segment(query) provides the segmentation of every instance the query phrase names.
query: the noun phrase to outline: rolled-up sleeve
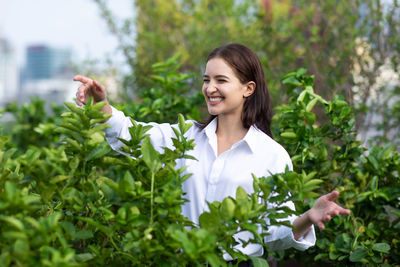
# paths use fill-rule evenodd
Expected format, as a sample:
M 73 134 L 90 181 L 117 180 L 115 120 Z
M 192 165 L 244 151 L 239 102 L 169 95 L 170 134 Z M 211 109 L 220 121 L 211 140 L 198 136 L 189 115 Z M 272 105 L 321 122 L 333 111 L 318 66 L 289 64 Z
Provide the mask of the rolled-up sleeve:
M 125 116 L 123 112 L 111 107 L 112 111 L 112 115 L 106 123 L 110 125 L 110 128 L 105 129 L 106 139 L 107 141 L 114 150 L 121 152 L 120 149 L 124 144 L 118 139 L 130 140 L 131 136 L 129 130 L 129 128 L 133 125 L 130 117 Z M 166 123 L 161 123 L 161 124 L 150 122 L 152 123 L 135 122 L 144 126 L 149 125 L 153 127 L 146 133 L 149 134 L 151 143 L 158 152 L 162 153 L 164 147 L 172 148 L 173 144 L 171 138 L 175 136 L 175 135 L 172 129 L 175 125 L 173 125 Z
M 105 129 L 106 139 L 112 148 L 113 149 L 118 151 L 123 145 L 123 143 L 117 138 L 120 138 L 126 140 L 130 140 L 131 138 L 129 131 L 129 127 L 133 126 L 132 125 L 130 118 L 125 116 L 124 113 L 118 110 L 113 107 L 111 107 L 112 111 L 112 115 L 106 123 L 110 125 L 110 128 Z
M 310 228 L 309 231 L 297 240 L 294 237 L 291 227 L 282 225 L 280 226 L 273 226 L 269 227 L 268 231 L 269 235 L 266 236 L 264 241 L 265 241 L 270 249 L 275 250 L 282 250 L 287 249 L 292 247 L 299 250 L 303 251 L 316 244 L 316 238 L 314 226 L 313 224 Z M 287 166 L 291 172 L 293 170 L 293 166 L 291 160 L 289 156 L 285 151 L 282 158 L 277 165 L 276 173 L 284 172 Z M 289 221 L 291 225 L 298 216 L 294 215 L 284 219 L 280 219 L 280 221 Z M 287 206 L 292 210 L 296 210 L 293 202 L 290 201 L 283 204 L 283 206 Z M 271 205 L 271 209 L 272 207 L 271 203 L 266 205 Z
M 271 226 L 268 231 L 269 235 L 265 236 L 265 242 L 271 250 L 282 250 L 287 249 L 292 247 L 298 250 L 304 251 L 310 247 L 315 245 L 316 239 L 315 230 L 313 225 L 311 226 L 309 231 L 304 235 L 297 240 L 295 240 L 291 227 L 281 225 L 283 226 Z M 296 217 L 298 216 L 293 216 L 288 219 L 292 225 Z

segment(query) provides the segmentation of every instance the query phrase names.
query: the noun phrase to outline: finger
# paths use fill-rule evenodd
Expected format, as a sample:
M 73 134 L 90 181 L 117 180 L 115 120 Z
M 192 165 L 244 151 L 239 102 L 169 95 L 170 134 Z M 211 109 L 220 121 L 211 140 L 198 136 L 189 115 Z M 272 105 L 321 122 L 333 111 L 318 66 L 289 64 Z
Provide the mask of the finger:
M 323 220 L 325 222 L 329 222 L 331 220 L 331 216 L 329 214 L 325 216 Z
M 95 80 L 93 80 L 93 84 L 95 85 L 96 89 L 100 89 L 101 92 L 105 91 L 105 87 L 97 81 Z
M 331 211 L 329 215 L 333 218 L 334 217 L 338 215 L 340 211 L 335 209 L 334 211 L 333 209 L 332 213 Z
M 326 195 L 327 200 L 332 201 L 333 201 L 339 196 L 339 192 L 336 190 L 335 190 L 330 193 Z
M 78 106 L 82 106 L 84 104 L 82 102 L 76 99 L 75 101 Z
M 83 102 L 86 93 L 87 91 L 87 87 L 83 85 L 84 86 L 80 86 L 77 91 L 77 96 L 81 102 L 82 100 Z
M 93 81 L 89 78 L 85 76 L 79 75 L 75 75 L 77 76 L 74 76 L 73 80 L 76 81 L 78 81 L 85 84 L 87 83 L 91 83 L 89 82 Z
M 326 229 L 325 228 L 324 224 L 321 222 L 317 223 L 317 226 L 322 230 Z
M 87 86 L 83 85 L 79 87 L 76 94 L 76 100 L 77 104 L 81 106 L 83 103 L 84 105 L 86 101 L 85 100 L 88 88 Z
M 351 211 L 347 209 L 342 208 L 339 212 L 340 215 L 347 215 L 351 213 Z
M 79 92 L 77 92 L 76 95 L 75 101 L 78 106 L 82 106 L 84 104 L 81 100 L 79 96 Z

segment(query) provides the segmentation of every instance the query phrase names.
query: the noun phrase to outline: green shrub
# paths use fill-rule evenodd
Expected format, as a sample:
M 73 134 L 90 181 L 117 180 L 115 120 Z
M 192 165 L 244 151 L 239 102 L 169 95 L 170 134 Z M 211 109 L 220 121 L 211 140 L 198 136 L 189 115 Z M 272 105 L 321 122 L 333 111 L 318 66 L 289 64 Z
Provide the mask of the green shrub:
M 170 266 L 201 265 L 207 261 L 213 266 L 226 266 L 222 256 L 224 250 L 243 261 L 249 257 L 231 249 L 236 243 L 231 235 L 243 230 L 254 232 L 254 239 L 248 242 L 261 243 L 264 235 L 258 233 L 258 225 L 267 231 L 270 225 L 287 224 L 276 220 L 293 212 L 284 208 L 279 207 L 268 209 L 260 203 L 258 199 L 263 198 L 277 205 L 295 198 L 288 195 L 290 184 L 303 184 L 302 177 L 290 172 L 265 178 L 255 178 L 254 183 L 255 192 L 249 196 L 241 187 L 237 189 L 236 199 L 228 198 L 221 202 L 209 203 L 210 211 L 201 215 L 199 228 L 181 215 L 181 206 L 184 201 L 181 185 L 188 176 L 181 176 L 183 169 L 175 169 L 176 159 L 188 156 L 184 153 L 194 146 L 193 140 L 186 140 L 183 134 L 192 126 L 185 123 L 183 116 L 179 117 L 179 130 L 175 131 L 175 150 L 166 149 L 161 155 L 152 146 L 146 134 L 148 128 L 135 124 L 129 129 L 133 139 L 124 142 L 126 146 L 123 150 L 129 155 L 122 155 L 114 153 L 105 141 L 103 131 L 107 124 L 97 124 L 107 118 L 99 110 L 104 103 L 91 105 L 91 100 L 83 109 L 71 103 L 65 103 L 70 111 L 65 113 L 57 131 L 62 135 L 61 144 L 55 148 L 42 148 L 32 147 L 22 154 L 15 153 L 15 148 L 2 150 L 0 157 L 1 166 L 0 199 L 1 220 L 0 229 L 0 258 L 5 266 L 16 265 L 40 266 L 55 265 L 71 266 L 82 265 L 104 265 L 141 266 L 145 265 Z M 10 138 L 3 137 L 1 144 L 3 148 Z M 267 224 L 263 218 L 267 214 L 272 224 Z M 267 262 L 255 257 L 254 262 Z M 272 200 L 268 195 L 278 193 Z
M 267 177 L 254 178 L 254 193 L 249 195 L 239 187 L 235 198 L 227 198 L 220 202 L 209 203 L 209 212 L 201 214 L 199 226 L 195 226 L 181 215 L 181 204 L 185 201 L 181 185 L 188 176 L 181 177 L 183 169 L 175 169 L 175 160 L 187 156 L 186 152 L 194 146 L 193 140 L 186 140 L 183 135 L 190 127 L 180 115 L 175 140 L 175 150 L 166 150 L 161 154 L 153 148 L 146 134 L 148 128 L 135 124 L 130 129 L 132 140 L 125 141 L 124 156 L 111 150 L 104 138 L 105 124 L 98 124 L 106 118 L 99 110 L 103 104 L 92 105 L 90 101 L 85 107 L 77 107 L 71 103 L 66 103 L 68 111 L 57 120 L 48 120 L 32 123 L 22 120 L 16 123 L 27 125 L 28 133 L 38 133 L 34 139 L 22 139 L 18 146 L 13 145 L 13 136 L 24 136 L 22 128 L 0 138 L 0 262 L 2 266 L 95 266 L 99 265 L 144 266 L 184 266 L 188 264 L 200 266 L 207 262 L 214 266 L 226 266 L 222 256 L 224 250 L 240 260 L 245 260 L 249 257 L 231 249 L 235 244 L 232 234 L 244 229 L 254 233 L 253 243 L 262 243 L 264 233 L 258 233 L 258 225 L 266 231 L 270 225 L 286 224 L 277 220 L 294 212 L 283 208 L 266 209 L 259 201 L 260 197 L 271 203 L 279 204 L 289 200 L 295 202 L 299 214 L 310 208 L 315 198 L 336 188 L 341 192 L 339 201 L 352 211 L 350 216 L 333 218 L 324 231 L 317 231 L 317 245 L 303 253 L 292 249 L 282 252 L 266 251 L 281 261 L 293 258 L 305 265 L 368 265 L 373 266 L 394 265 L 400 261 L 399 243 L 400 199 L 399 178 L 400 158 L 398 153 L 389 147 L 362 147 L 354 130 L 354 111 L 339 96 L 328 102 L 313 92 L 313 77 L 305 76 L 305 70 L 301 69 L 284 76 L 283 83 L 288 85 L 288 104 L 277 107 L 273 129 L 275 137 L 290 153 L 295 170 Z M 175 96 L 162 90 L 172 90 L 172 85 L 161 87 L 145 96 L 144 102 L 132 105 L 141 117 L 160 121 L 175 118 L 184 100 L 178 96 L 177 106 L 168 101 Z M 164 115 L 143 109 L 145 102 L 167 96 L 160 104 Z M 15 108 L 13 112 L 29 117 L 24 108 Z M 251 258 L 255 264 L 267 265 L 263 258 Z M 325 122 L 317 126 L 316 108 Z M 168 70 L 166 66 L 164 81 L 171 81 Z M 270 220 L 268 225 L 263 218 L 267 213 Z M 185 106 L 184 111 L 192 110 L 193 106 Z
M 305 76 L 305 69 L 300 69 L 283 76 L 283 83 L 288 85 L 288 104 L 277 107 L 277 113 L 274 118 L 274 133 L 278 142 L 286 148 L 291 156 L 296 171 L 308 173 L 320 179 L 318 193 L 325 193 L 335 188 L 341 192 L 339 201 L 352 211 L 351 216 L 334 218 L 328 225 L 326 230 L 317 233 L 317 245 L 305 252 L 288 251 L 286 256 L 295 258 L 306 265 L 314 263 L 346 266 L 353 265 L 381 265 L 385 263 L 392 264 L 400 262 L 399 238 L 400 230 L 400 187 L 399 189 L 400 156 L 391 146 L 381 147 L 373 146 L 369 148 L 363 147 L 354 130 L 355 118 L 354 109 L 347 104 L 341 96 L 337 96 L 331 101 L 326 101 L 313 92 L 313 77 Z M 297 208 L 304 211 L 312 206 L 313 198 L 308 202 L 297 202 Z M 318 107 L 321 118 L 317 119 L 315 112 Z M 315 123 L 324 119 L 324 124 Z
M 147 83 L 151 88 L 143 88 L 138 91 L 137 95 L 138 101 L 128 103 L 118 104 L 116 106 L 127 114 L 132 114 L 137 121 L 152 122 L 172 122 L 176 120 L 177 114 L 182 113 L 189 119 L 195 120 L 199 121 L 206 111 L 203 107 L 204 98 L 201 92 L 201 88 L 197 88 L 193 91 L 188 88 L 188 81 L 193 80 L 194 76 L 178 72 L 182 65 L 180 61 L 182 57 L 178 54 L 163 62 L 153 64 L 151 69 L 153 74 L 147 79 Z
M 26 103 L 19 107 L 16 101 L 6 106 L 4 112 L 9 113 L 14 117 L 13 121 L 8 122 L 4 130 L 5 134 L 10 135 L 12 140 L 12 146 L 24 151 L 29 145 L 40 146 L 49 146 L 57 142 L 59 136 L 54 131 L 57 123 L 60 119 L 60 114 L 64 111 L 64 107 L 51 104 L 51 110 L 46 110 L 46 102 L 38 97 L 32 97 L 30 103 Z

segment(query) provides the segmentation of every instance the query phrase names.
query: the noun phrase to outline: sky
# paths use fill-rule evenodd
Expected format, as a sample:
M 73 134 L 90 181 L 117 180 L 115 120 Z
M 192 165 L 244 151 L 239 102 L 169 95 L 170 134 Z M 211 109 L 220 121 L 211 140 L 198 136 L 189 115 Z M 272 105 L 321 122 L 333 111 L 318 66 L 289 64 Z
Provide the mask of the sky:
M 105 21 L 101 18 L 99 9 L 93 0 L 0 0 L 0 37 L 6 38 L 15 48 L 18 65 L 23 66 L 25 59 L 25 50 L 28 45 L 42 44 L 46 44 L 52 47 L 64 48 L 68 48 L 72 49 L 74 57 L 72 61 L 79 62 L 88 58 L 95 59 L 101 59 L 105 54 L 120 55 L 117 51 L 117 40 L 109 31 Z M 125 18 L 133 15 L 133 0 L 107 0 L 108 5 L 114 14 L 119 18 Z

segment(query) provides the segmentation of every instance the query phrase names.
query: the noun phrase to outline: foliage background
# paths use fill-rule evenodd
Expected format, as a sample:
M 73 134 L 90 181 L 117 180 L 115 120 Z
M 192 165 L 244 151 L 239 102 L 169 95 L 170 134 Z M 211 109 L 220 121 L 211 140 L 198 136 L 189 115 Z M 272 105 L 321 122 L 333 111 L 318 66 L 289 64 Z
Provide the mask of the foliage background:
M 253 0 L 230 1 L 214 0 L 135 1 L 134 6 L 137 16 L 119 22 L 117 14 L 112 14 L 107 8 L 107 0 L 96 0 L 101 11 L 111 30 L 119 39 L 132 74 L 125 77 L 123 87 L 129 95 L 134 95 L 143 88 L 148 88 L 146 78 L 151 72 L 151 64 L 171 57 L 177 53 L 182 55 L 182 71 L 187 74 L 195 74 L 194 78 L 189 81 L 190 88 L 197 91 L 201 84 L 201 75 L 204 70 L 206 56 L 215 47 L 231 42 L 238 42 L 247 45 L 258 54 L 264 65 L 268 84 L 276 104 L 281 103 L 285 96 L 278 79 L 285 73 L 297 68 L 304 67 L 315 76 L 316 92 L 331 100 L 335 94 L 342 94 L 357 112 L 356 127 L 363 141 L 374 136 L 380 137 L 373 139 L 381 144 L 389 141 L 398 143 L 399 123 L 398 106 L 400 35 L 400 9 L 398 0 L 380 1 L 354 1 Z
M 116 101 L 115 105 L 139 121 L 175 122 L 179 112 L 189 119 L 201 120 L 205 114 L 199 89 L 205 56 L 216 46 L 229 42 L 241 42 L 255 50 L 263 62 L 269 86 L 274 97 L 275 111 L 273 134 L 291 155 L 295 171 L 259 180 L 255 184 L 256 192 L 265 194 L 276 188 L 282 191 L 277 203 L 285 200 L 285 193 L 291 191 L 299 214 L 309 208 L 317 196 L 336 188 L 342 193 L 339 202 L 352 210 L 351 216 L 334 218 L 324 231 L 317 231 L 317 245 L 305 252 L 291 250 L 267 253 L 282 264 L 294 259 L 305 266 L 318 265 L 397 266 L 400 261 L 399 219 L 400 213 L 399 167 L 399 82 L 399 8 L 398 1 L 228 1 L 216 0 L 188 1 L 135 1 L 136 17 L 121 22 L 108 10 L 106 0 L 96 0 L 112 32 L 117 35 L 131 72 L 123 77 L 121 96 L 132 101 Z M 96 124 L 104 118 L 90 105 L 81 110 L 67 103 L 67 111 L 55 106 L 53 116 L 45 112 L 43 100 L 35 99 L 21 107 L 10 105 L 4 111 L 15 115 L 14 128 L 3 124 L 0 157 L 1 263 L 5 265 L 46 266 L 63 265 L 177 265 L 210 263 L 214 266 L 222 265 L 220 246 L 228 250 L 234 241 L 230 237 L 238 228 L 254 230 L 248 221 L 257 222 L 262 208 L 254 205 L 254 196 L 246 196 L 238 190 L 237 198 L 211 204 L 210 213 L 203 216 L 201 225 L 189 231 L 184 227 L 191 224 L 180 215 L 179 207 L 182 202 L 179 170 L 174 170 L 174 161 L 193 145 L 180 134 L 186 130 L 182 118 L 177 139 L 177 150 L 158 155 L 145 140 L 145 130 L 139 126 L 132 128 L 132 141 L 127 144 L 136 160 L 113 153 L 105 142 L 102 127 Z M 255 264 L 266 265 L 262 259 L 253 259 Z M 237 254 L 238 259 L 247 259 L 244 255 Z M 269 215 L 274 219 L 274 211 L 268 210 Z

